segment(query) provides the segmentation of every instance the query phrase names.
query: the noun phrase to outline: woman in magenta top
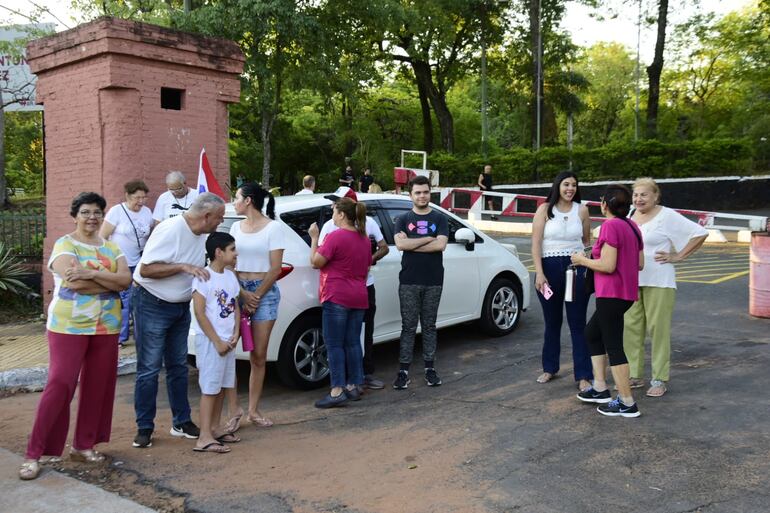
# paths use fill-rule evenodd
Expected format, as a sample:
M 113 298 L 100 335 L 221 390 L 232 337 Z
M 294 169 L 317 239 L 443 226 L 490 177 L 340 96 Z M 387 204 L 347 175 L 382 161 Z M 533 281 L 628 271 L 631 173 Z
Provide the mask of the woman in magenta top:
M 360 336 L 364 314 L 368 306 L 366 279 L 371 260 L 371 245 L 365 230 L 366 208 L 364 204 L 355 202 L 349 198 L 342 198 L 334 204 L 332 220 L 339 229 L 327 235 L 322 246 L 318 247 L 319 230 L 315 222 L 308 231 L 311 238 L 311 266 L 321 269 L 319 283 L 319 297 L 322 304 L 322 327 L 324 342 L 326 346 L 331 377 L 331 392 L 314 404 L 318 408 L 328 408 L 343 405 L 349 400 L 360 400 L 359 385 L 363 385 L 363 358 Z
M 582 402 L 599 403 L 598 412 L 610 416 L 638 417 L 640 413 L 631 393 L 629 378 L 629 366 L 623 348 L 624 314 L 638 298 L 638 274 L 644 265 L 643 246 L 640 230 L 635 223 L 627 218 L 632 198 L 631 191 L 623 185 L 609 185 L 602 198 L 601 205 L 602 213 L 607 219 L 601 228 L 599 237 L 592 249 L 592 260 L 577 252 L 571 258 L 573 264 L 584 266 L 594 271 L 594 279 L 596 295 L 596 311 L 586 326 L 585 335 L 590 351 L 594 377 L 592 386 L 576 395 Z M 613 400 L 606 384 L 606 375 L 607 356 L 618 393 L 617 398 Z

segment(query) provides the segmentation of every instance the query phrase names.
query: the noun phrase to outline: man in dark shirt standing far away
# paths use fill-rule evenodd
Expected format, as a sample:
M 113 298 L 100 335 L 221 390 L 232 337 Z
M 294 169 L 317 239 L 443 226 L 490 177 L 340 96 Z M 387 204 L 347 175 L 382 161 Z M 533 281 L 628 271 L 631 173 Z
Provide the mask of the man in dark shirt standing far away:
M 364 168 L 364 175 L 362 175 L 359 181 L 359 191 L 363 193 L 368 193 L 370 185 L 374 182 L 374 178 L 371 174 L 371 171 L 369 167 Z
M 425 370 L 425 379 L 428 386 L 438 386 L 443 383 L 433 368 L 437 343 L 436 322 L 438 309 L 442 292 L 444 272 L 442 255 L 448 240 L 448 227 L 446 218 L 430 208 L 430 183 L 427 177 L 417 176 L 409 182 L 408 186 L 413 205 L 412 210 L 398 217 L 395 223 L 395 246 L 403 252 L 401 270 L 399 276 L 399 295 L 402 324 L 399 361 L 400 369 L 393 385 L 394 389 L 407 389 L 410 382 L 409 369 L 412 359 L 414 342 L 418 320 L 422 328 L 423 355 Z
M 347 165 L 345 169 L 342 173 L 339 179 L 339 185 L 341 186 L 348 187 L 355 190 L 355 179 L 351 165 Z

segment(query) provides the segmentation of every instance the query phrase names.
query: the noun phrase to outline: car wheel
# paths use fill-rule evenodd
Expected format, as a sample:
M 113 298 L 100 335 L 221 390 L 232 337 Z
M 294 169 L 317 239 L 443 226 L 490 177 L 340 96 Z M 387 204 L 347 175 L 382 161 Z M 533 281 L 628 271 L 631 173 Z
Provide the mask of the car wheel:
M 330 372 L 325 344 L 323 340 L 320 314 L 308 314 L 300 317 L 294 321 L 286 332 L 282 342 L 278 360 L 278 371 L 280 379 L 288 386 L 301 389 L 308 390 L 320 387 L 327 381 Z
M 497 278 L 490 284 L 485 296 L 480 321 L 482 330 L 489 335 L 498 337 L 511 333 L 516 327 L 519 321 L 521 313 L 521 301 L 522 293 L 519 285 L 508 278 Z

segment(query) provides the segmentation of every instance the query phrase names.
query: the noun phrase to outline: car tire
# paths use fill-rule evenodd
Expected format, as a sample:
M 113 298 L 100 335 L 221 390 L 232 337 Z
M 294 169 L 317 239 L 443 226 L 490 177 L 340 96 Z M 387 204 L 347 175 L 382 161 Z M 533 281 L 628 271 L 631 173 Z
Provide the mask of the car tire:
M 329 376 L 329 369 L 325 345 L 323 341 L 320 312 L 312 312 L 301 316 L 294 321 L 287 330 L 282 341 L 277 364 L 278 376 L 285 385 L 298 389 L 307 390 L 319 388 L 328 382 Z
M 481 329 L 490 336 L 499 337 L 509 334 L 517 327 L 521 314 L 522 294 L 520 285 L 509 278 L 500 277 L 493 280 L 486 292 L 479 321 Z

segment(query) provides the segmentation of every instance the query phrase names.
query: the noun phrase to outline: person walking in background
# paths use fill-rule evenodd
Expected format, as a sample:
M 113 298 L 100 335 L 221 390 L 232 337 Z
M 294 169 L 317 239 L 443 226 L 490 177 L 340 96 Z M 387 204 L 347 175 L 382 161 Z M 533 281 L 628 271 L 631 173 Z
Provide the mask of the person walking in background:
M 205 244 L 207 235 L 214 232 L 224 219 L 225 205 L 223 199 L 209 192 L 200 194 L 184 213 L 159 224 L 151 234 L 133 277 L 137 285 L 133 289 L 132 301 L 135 324 L 135 335 L 137 354 L 137 365 L 134 403 L 138 430 L 132 446 L 139 448 L 151 447 L 154 427 L 159 372 L 163 366 L 166 370 L 166 383 L 173 422 L 170 432 L 171 436 L 196 439 L 200 429 L 193 423 L 187 394 L 188 382 L 187 353 L 193 278 L 206 281 L 210 277 L 205 267 Z
M 394 226 L 396 247 L 402 252 L 402 266 L 399 276 L 399 296 L 402 325 L 400 341 L 399 371 L 393 385 L 396 390 L 406 389 L 410 383 L 409 370 L 413 356 L 414 342 L 418 320 L 421 325 L 425 379 L 428 386 L 440 386 L 442 382 L 435 369 L 435 355 L 437 343 L 436 320 L 443 287 L 444 272 L 443 255 L 448 239 L 448 224 L 445 216 L 433 211 L 430 207 L 430 183 L 427 177 L 417 176 L 408 183 L 409 193 L 413 203 L 413 209 L 397 218 Z
M 31 480 L 39 476 L 42 455 L 58 457 L 62 454 L 68 434 L 71 402 L 79 381 L 80 385 L 77 419 L 70 457 L 74 461 L 97 463 L 104 460 L 104 455 L 94 450 L 94 445 L 110 441 L 115 386 L 117 377 L 118 339 L 121 323 L 121 314 L 118 293 L 130 285 L 131 277 L 125 257 L 116 243 L 104 240 L 99 234 L 106 205 L 104 198 L 97 193 L 86 192 L 74 197 L 69 211 L 75 222 L 75 230 L 55 241 L 47 267 L 54 274 L 55 290 L 48 310 L 47 331 L 50 364 L 48 379 L 40 400 L 26 452 L 26 458 L 19 471 L 20 480 Z
M 126 258 L 129 269 L 132 275 L 140 258 L 154 224 L 151 211 L 145 204 L 149 190 L 145 183 L 140 180 L 133 180 L 124 184 L 125 201 L 110 208 L 105 218 L 100 231 L 101 237 L 117 243 Z M 129 337 L 130 311 L 130 300 L 131 292 L 128 288 L 120 292 L 122 324 L 118 341 L 121 347 L 125 344 Z
M 153 218 L 156 224 L 167 219 L 180 215 L 189 209 L 199 194 L 197 190 L 187 187 L 184 175 L 179 171 L 170 171 L 166 177 L 166 185 L 168 190 L 159 196 L 153 212 Z
M 305 175 L 303 178 L 303 189 L 296 193 L 295 195 L 302 195 L 313 194 L 315 193 L 316 181 L 313 175 Z
M 632 218 L 640 227 L 644 243 L 646 265 L 639 275 L 639 298 L 625 315 L 624 334 L 624 349 L 629 362 L 632 388 L 644 386 L 644 345 L 647 332 L 651 337 L 652 367 L 652 379 L 646 396 L 659 397 L 665 394 L 669 377 L 671 353 L 671 324 L 676 292 L 676 280 L 674 263 L 683 261 L 702 246 L 708 234 L 707 230 L 698 224 L 691 221 L 672 209 L 660 205 L 660 189 L 652 178 L 640 178 L 635 181 L 633 187 L 633 201 L 635 209 Z
M 200 409 L 200 436 L 193 450 L 197 452 L 225 453 L 231 451 L 224 443 L 235 443 L 241 440 L 221 426 L 220 422 L 225 390 L 235 388 L 235 348 L 239 337 L 240 313 L 237 300 L 241 288 L 234 273 L 228 267 L 235 266 L 237 254 L 234 238 L 227 233 L 215 232 L 208 236 L 206 243 L 206 252 L 210 262 L 206 269 L 210 275 L 208 280 L 194 279 L 192 301 L 197 324 L 195 340 L 199 385 L 201 390 Z
M 367 166 L 364 170 L 364 174 L 361 177 L 359 181 L 359 191 L 363 193 L 368 193 L 370 187 L 374 182 L 374 178 L 371 173 L 371 169 Z
M 314 222 L 308 230 L 311 239 L 310 262 L 313 268 L 320 269 L 319 296 L 322 307 L 322 324 L 323 336 L 327 351 L 331 380 L 331 390 L 325 397 L 315 403 L 316 408 L 329 408 L 344 405 L 348 400 L 356 401 L 361 399 L 359 387 L 364 383 L 360 337 L 364 314 L 368 306 L 366 279 L 371 260 L 371 245 L 366 233 L 366 206 L 345 196 L 334 203 L 332 220 L 338 229 L 328 234 L 325 239 L 323 245 L 319 246 L 319 228 Z
M 601 204 L 602 213 L 607 219 L 601 226 L 599 237 L 592 248 L 593 259 L 589 259 L 581 252 L 572 253 L 571 259 L 573 264 L 586 267 L 594 272 L 596 300 L 596 311 L 586 326 L 585 333 L 591 356 L 594 378 L 593 385 L 577 394 L 577 398 L 584 402 L 600 404 L 597 409 L 601 414 L 609 416 L 636 417 L 640 415 L 638 407 L 634 401 L 629 382 L 629 365 L 623 350 L 623 330 L 624 314 L 638 298 L 638 273 L 644 266 L 643 242 L 640 231 L 634 222 L 627 218 L 631 203 L 631 192 L 624 185 L 608 185 L 602 197 Z M 618 396 L 613 400 L 606 384 L 606 367 L 608 356 L 612 375 L 618 390 Z
M 493 192 L 493 188 L 492 165 L 485 165 L 484 168 L 483 173 L 480 174 L 478 180 L 478 186 L 482 192 Z M 494 201 L 490 196 L 487 200 L 487 206 L 488 210 L 494 210 Z M 494 215 L 490 215 L 492 220 L 496 220 L 498 216 Z
M 374 327 L 374 320 L 376 312 L 376 293 L 373 274 L 370 269 L 367 275 L 367 282 L 368 306 L 364 318 L 364 353 L 363 357 L 364 387 L 375 390 L 384 389 L 384 383 L 374 376 L 375 368 L 373 353 L 374 349 L 373 337 Z M 365 219 L 366 233 L 375 248 L 371 256 L 371 265 L 373 266 L 381 259 L 389 253 L 389 248 L 378 224 L 373 218 L 367 216 Z M 356 194 L 351 188 L 341 187 L 333 194 L 324 197 L 336 202 L 345 197 L 358 201 Z M 319 245 L 323 245 L 326 236 L 339 228 L 332 218 L 324 223 L 319 235 Z
M 566 283 L 566 272 L 571 264 L 570 255 L 581 250 L 590 243 L 590 222 L 588 208 L 582 204 L 577 176 L 568 170 L 556 176 L 546 202 L 538 207 L 533 220 L 532 239 L 532 252 L 535 271 L 535 287 L 543 312 L 545 328 L 542 356 L 543 373 L 537 378 L 537 383 L 547 383 L 559 372 L 560 345 L 563 314 L 565 307 L 571 336 L 574 378 L 580 390 L 587 389 L 593 377 L 590 357 L 584 335 L 588 298 L 583 289 L 585 268 L 579 267 L 575 279 L 575 288 L 571 301 L 565 301 Z
M 272 195 L 255 182 L 248 182 L 237 191 L 234 206 L 236 213 L 246 217 L 230 226 L 230 234 L 234 237 L 239 254 L 236 269 L 241 288 L 240 296 L 242 309 L 250 315 L 252 336 L 255 348 L 250 354 L 250 364 L 248 420 L 258 427 L 270 427 L 274 422 L 260 413 L 259 406 L 265 375 L 268 343 L 278 312 L 281 295 L 276 282 L 280 274 L 285 246 L 284 235 L 280 223 L 275 222 L 275 201 Z M 228 393 L 231 420 L 238 418 L 242 411 L 237 405 L 236 389 Z M 233 420 L 236 427 L 239 421 Z

